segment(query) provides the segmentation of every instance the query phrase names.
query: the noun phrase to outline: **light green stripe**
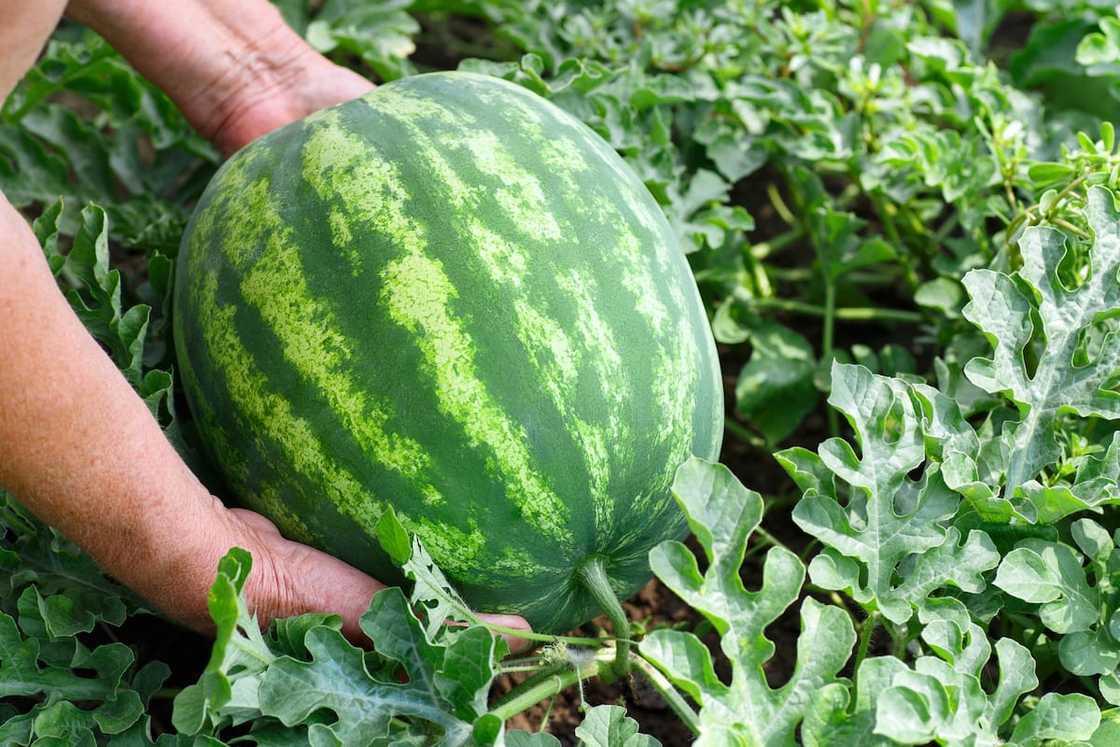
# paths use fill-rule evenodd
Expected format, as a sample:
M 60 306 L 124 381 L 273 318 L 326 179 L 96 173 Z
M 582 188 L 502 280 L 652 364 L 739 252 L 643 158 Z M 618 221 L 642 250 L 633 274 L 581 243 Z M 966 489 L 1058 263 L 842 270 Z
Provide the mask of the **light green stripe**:
M 495 190 L 493 196 L 515 225 L 533 239 L 553 241 L 561 239 L 562 231 L 548 203 L 539 179 L 521 166 L 491 131 L 479 130 L 465 136 L 461 142 L 471 153 L 476 168 L 483 173 L 493 177 L 505 185 Z
M 241 286 L 245 299 L 259 311 L 271 330 L 280 341 L 285 359 L 295 367 L 301 378 L 311 382 L 328 403 L 346 431 L 352 435 L 363 451 L 377 462 L 413 480 L 421 480 L 430 460 L 424 448 L 416 441 L 385 429 L 391 416 L 387 403 L 376 400 L 344 373 L 342 367 L 352 356 L 348 341 L 338 330 L 338 326 L 326 306 L 312 297 L 305 281 L 298 250 L 291 242 L 289 232 L 279 228 L 269 236 L 266 250 L 245 274 Z M 424 493 L 439 495 L 434 487 L 423 483 Z
M 538 240 L 555 240 L 561 237 L 562 231 L 551 210 L 539 179 L 529 171 L 523 168 L 496 136 L 474 117 L 447 108 L 436 102 L 418 97 L 398 89 L 379 92 L 379 96 L 367 98 L 367 103 L 376 110 L 400 122 L 411 120 L 410 134 L 416 139 L 427 139 L 427 135 L 414 123 L 422 119 L 430 119 L 444 124 L 456 132 L 456 136 L 441 144 L 443 148 L 465 149 L 470 153 L 475 167 L 481 172 L 493 177 L 504 186 L 495 189 L 492 196 L 514 224 Z M 446 181 L 452 196 L 460 204 L 471 196 L 473 190 L 468 189 L 443 159 L 431 157 L 439 150 L 429 147 L 426 156 L 436 167 L 434 173 Z
M 660 482 L 669 485 L 676 468 L 692 451 L 692 405 L 702 375 L 697 366 L 701 354 L 686 310 L 695 305 L 696 298 L 687 298 L 681 283 L 672 282 L 657 284 L 655 278 L 672 278 L 678 275 L 680 259 L 674 238 L 659 208 L 650 200 L 640 200 L 644 186 L 608 145 L 562 112 L 549 118 L 550 139 L 556 142 L 577 143 L 598 156 L 614 175 L 614 189 L 623 201 L 622 211 L 629 213 L 648 235 L 649 245 L 644 245 L 623 220 L 614 219 L 605 221 L 615 230 L 617 237 L 612 249 L 623 267 L 622 283 L 635 298 L 637 310 L 657 333 L 660 341 L 655 367 L 656 390 L 653 396 L 665 420 L 665 426 L 657 434 L 658 442 L 667 447 L 665 471 Z M 659 497 L 657 490 L 634 498 L 632 509 L 639 511 Z M 508 86 L 514 98 L 524 100 L 533 96 L 512 84 Z M 609 202 L 604 192 L 595 195 L 591 202 L 594 207 Z M 721 419 L 720 397 L 714 397 L 712 416 Z M 667 307 L 662 299 L 666 286 L 671 307 Z M 606 219 L 601 210 L 596 210 L 600 223 Z M 719 383 L 718 366 L 714 378 Z
M 506 81 L 497 81 L 501 87 L 495 85 L 496 79 L 481 77 L 477 79 L 464 78 L 461 84 L 467 87 L 484 102 L 489 104 L 504 117 L 515 122 L 516 128 L 536 143 L 536 153 L 551 170 L 552 175 L 562 180 L 566 188 L 565 198 L 576 201 L 576 212 L 580 215 L 603 204 L 596 200 L 587 201 L 580 185 L 573 175 L 589 170 L 585 150 L 572 138 L 559 134 L 555 124 L 568 125 L 554 115 L 547 117 L 542 110 L 540 97 L 515 84 L 500 85 Z
M 474 362 L 475 350 L 473 342 L 450 307 L 457 293 L 439 262 L 420 253 L 410 253 L 390 262 L 382 273 L 384 281 L 382 298 L 392 318 L 415 335 L 428 367 L 427 373 L 434 378 L 440 408 L 463 427 L 473 446 L 486 445 L 490 453 L 487 460 L 495 472 L 503 476 L 510 497 L 530 523 L 567 548 L 574 541 L 569 528 L 569 509 L 533 468 L 525 432 L 509 419 L 478 377 Z
M 388 401 L 375 399 L 347 374 L 344 367 L 352 358 L 348 341 L 329 307 L 313 295 L 307 284 L 299 248 L 289 227 L 278 213 L 269 193 L 267 180 L 261 179 L 239 189 L 247 215 L 231 223 L 223 244 L 227 257 L 242 276 L 241 289 L 244 298 L 258 310 L 270 330 L 279 340 L 284 357 L 295 369 L 301 379 L 310 383 L 324 398 L 342 425 L 370 459 L 415 481 L 430 501 L 442 502 L 438 490 L 422 479 L 430 461 L 424 448 L 416 441 L 387 430 L 392 411 Z M 257 244 L 263 236 L 264 248 Z
M 662 415 L 662 427 L 658 435 L 658 442 L 667 445 L 665 470 L 662 476 L 665 487 L 669 485 L 677 467 L 687 459 L 691 452 L 693 436 L 694 397 L 699 381 L 699 358 L 694 337 L 687 316 L 682 316 L 678 324 L 678 335 L 679 343 L 674 354 L 663 349 L 658 357 L 654 375 L 655 387 L 654 398 Z M 636 502 L 635 508 L 641 510 L 645 500 L 657 496 L 644 496 Z
M 665 286 L 674 309 L 687 309 L 687 299 L 677 283 L 655 283 L 655 276 L 670 278 L 677 274 L 672 237 L 658 209 L 634 191 L 644 189 L 611 149 L 561 113 L 549 116 L 549 136 L 545 138 L 539 102 L 515 85 L 496 93 L 492 80 L 476 86 L 469 80 L 463 82 L 492 107 L 501 107 L 502 117 L 512 117 L 527 138 L 539 140 L 538 151 L 554 168 L 554 175 L 569 180 L 565 207 L 609 227 L 616 237 L 609 251 L 621 267 L 621 282 L 635 300 L 635 308 L 656 334 L 660 342 L 653 364 L 660 379 L 653 398 L 668 421 L 656 437 L 666 449 L 666 471 L 673 470 L 691 451 L 692 417 L 691 399 L 700 381 L 695 364 L 697 350 L 687 315 L 673 314 L 662 300 Z M 473 167 L 505 184 L 519 185 L 519 201 L 498 193 L 495 198 L 511 223 L 532 240 L 556 241 L 564 239 L 551 227 L 555 223 L 539 182 L 525 171 L 501 141 L 479 121 L 436 102 L 401 93 L 379 103 L 380 111 L 408 130 L 426 169 L 446 192 L 456 214 L 474 216 L 480 208 L 479 192 L 466 186 L 443 155 L 449 149 L 468 150 Z M 534 359 L 536 376 L 568 422 L 585 455 L 598 528 L 607 531 L 614 508 L 608 485 L 610 470 L 605 443 L 625 443 L 624 427 L 617 413 L 625 404 L 625 376 L 609 326 L 596 312 L 597 306 L 585 292 L 587 279 L 567 283 L 566 291 L 579 293 L 581 325 L 577 331 L 586 350 L 596 350 L 596 376 L 610 404 L 611 420 L 606 430 L 582 421 L 570 413 L 571 386 L 538 343 L 540 321 L 518 311 L 518 336 Z M 505 285 L 515 310 L 535 307 L 534 302 L 517 303 L 526 296 L 525 279 L 529 262 L 520 248 L 486 230 L 476 218 L 467 219 L 466 233 L 492 279 Z M 607 189 L 590 194 L 575 188 L 574 174 L 589 167 L 583 154 L 588 147 L 615 175 L 616 191 L 624 202 L 619 208 L 639 224 L 653 246 L 645 246 L 625 222 L 608 210 Z M 416 123 L 427 117 L 453 128 L 468 128 L 468 134 L 434 145 L 426 129 Z M 634 496 L 639 504 L 656 496 Z
M 420 251 L 425 247 L 420 225 L 403 211 L 409 196 L 396 166 L 383 158 L 373 149 L 343 129 L 336 111 L 326 110 L 315 116 L 311 132 L 303 148 L 303 176 L 323 201 L 331 206 L 331 229 L 340 240 L 359 235 L 371 227 L 404 251 Z M 347 241 L 338 247 L 345 252 L 351 242 Z M 354 223 L 365 223 L 359 229 Z
M 256 493 L 256 500 L 265 514 L 273 520 L 287 538 L 306 544 L 318 544 L 322 538 L 312 531 L 299 515 L 295 513 L 283 497 L 279 489 L 273 485 L 267 484 L 260 486 Z
M 464 531 L 444 521 L 434 521 L 423 515 L 416 518 L 403 518 L 402 523 L 408 529 L 422 538 L 425 548 L 438 562 L 441 570 L 461 579 L 470 579 L 472 583 L 484 584 L 496 577 L 491 564 L 477 562 L 487 552 L 485 535 L 480 531 L 476 522 L 471 521 L 469 531 Z

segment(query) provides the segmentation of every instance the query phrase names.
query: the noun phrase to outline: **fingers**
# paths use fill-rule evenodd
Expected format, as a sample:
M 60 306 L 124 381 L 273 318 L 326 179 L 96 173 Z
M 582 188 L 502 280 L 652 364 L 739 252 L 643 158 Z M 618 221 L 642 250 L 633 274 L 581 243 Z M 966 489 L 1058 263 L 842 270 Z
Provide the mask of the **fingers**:
M 528 623 L 520 616 L 505 614 L 498 614 L 484 613 L 479 615 L 480 618 L 494 625 L 531 632 L 531 628 Z
M 480 614 L 479 618 L 491 624 L 526 632 L 532 632 L 530 625 L 522 618 L 518 616 L 505 614 Z M 518 653 L 527 649 L 533 645 L 533 641 L 525 638 L 508 634 L 503 634 L 503 638 L 509 646 L 511 653 Z
M 343 619 L 343 634 L 353 643 L 367 648 L 371 641 L 360 628 L 359 620 L 366 611 L 374 594 L 383 589 L 385 585 L 346 563 L 318 550 L 300 546 L 296 564 L 297 572 L 295 582 L 302 585 L 310 596 L 309 605 L 313 609 L 338 613 Z

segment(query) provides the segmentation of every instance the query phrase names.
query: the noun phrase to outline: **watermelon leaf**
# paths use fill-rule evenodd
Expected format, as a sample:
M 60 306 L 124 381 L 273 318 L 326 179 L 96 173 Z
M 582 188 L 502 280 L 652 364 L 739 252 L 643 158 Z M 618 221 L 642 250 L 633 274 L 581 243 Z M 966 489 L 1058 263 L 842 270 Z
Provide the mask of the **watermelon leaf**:
M 343 638 L 338 615 L 308 614 L 274 622 L 268 636 L 262 634 L 244 599 L 243 587 L 252 565 L 249 554 L 235 547 L 222 559 L 210 596 L 210 608 L 217 630 L 211 661 L 199 681 L 176 696 L 173 723 L 182 734 L 218 733 L 225 727 L 253 720 L 281 743 L 287 739 L 326 745 L 363 744 L 396 734 L 404 718 L 410 731 L 423 735 L 423 743 L 460 744 L 470 737 L 473 722 L 486 713 L 488 692 L 498 672 L 498 661 L 508 650 L 502 640 L 480 625 L 457 629 L 437 628 L 434 634 L 415 616 L 402 590 L 393 586 L 376 594 L 359 624 L 373 643 L 374 654 L 367 654 Z M 432 566 L 427 573 L 432 577 L 440 572 Z
M 64 744 L 91 742 L 94 734 L 118 734 L 142 720 L 145 704 L 169 673 L 167 666 L 156 662 L 137 669 L 135 653 L 123 643 L 116 642 L 89 648 L 76 637 L 98 626 L 118 626 L 143 609 L 135 598 L 105 577 L 90 560 L 52 530 L 32 518 L 0 490 L 0 527 L 4 532 L 0 548 L 0 588 L 4 589 L 3 609 L 0 613 L 0 699 L 22 698 L 33 704 L 21 713 L 11 709 L 0 710 L 0 742 L 26 745 L 32 738 L 58 737 Z
M 289 726 L 303 722 L 322 708 L 338 716 L 335 722 L 311 724 L 308 736 L 325 744 L 363 744 L 389 734 L 390 719 L 403 716 L 429 723 L 440 744 L 460 744 L 471 735 L 471 722 L 485 711 L 489 686 L 496 673 L 496 640 L 482 627 L 471 628 L 446 646 L 431 641 L 410 609 L 402 591 L 391 587 L 378 593 L 359 623 L 372 642 L 377 653 L 397 664 L 405 682 L 398 677 L 381 678 L 369 672 L 362 651 L 345 640 L 337 629 L 313 627 L 304 639 L 312 660 L 304 661 L 282 656 L 262 677 L 259 692 L 261 711 Z
M 112 238 L 129 247 L 163 251 L 173 257 L 189 214 L 190 202 L 198 196 L 219 160 L 217 150 L 197 133 L 164 92 L 133 69 L 104 39 L 87 29 L 70 29 L 79 33 L 61 34 L 49 43 L 40 59 L 0 108 L 0 189 L 16 207 L 52 204 L 64 195 L 70 207 L 60 218 L 64 233 L 72 236 L 81 222 L 75 208 L 93 200 L 102 205 L 112 219 Z M 71 105 L 80 99 L 80 115 Z
M 122 285 L 120 271 L 109 267 L 109 221 L 104 209 L 96 205 L 88 205 L 81 211 L 79 225 L 70 250 L 65 256 L 57 252 L 59 224 L 63 209 L 61 198 L 40 216 L 35 225 L 35 230 L 54 274 L 62 284 L 71 286 L 66 290 L 67 299 L 88 330 L 108 348 L 115 362 L 132 385 L 140 386 L 142 359 L 150 312 L 150 306 L 138 304 L 126 309 L 122 305 Z
M 1117 610 L 1115 571 L 1120 565 L 1120 550 L 1107 530 L 1092 519 L 1080 519 L 1069 527 L 1077 548 L 1061 542 L 1024 540 L 1004 557 L 992 583 L 1011 596 L 1037 607 L 1037 613 L 1044 627 L 1060 636 L 1058 648 L 1059 660 L 1065 669 L 1078 676 L 1100 676 L 1102 696 L 1114 704 L 1120 704 L 1120 692 L 1115 686 L 1120 668 L 1120 644 L 1116 641 L 1120 628 L 1120 614 Z
M 1040 471 L 1056 462 L 1061 454 L 1055 438 L 1060 414 L 1120 420 L 1120 395 L 1112 388 L 1120 361 L 1120 349 L 1112 332 L 1099 332 L 1097 325 L 1120 310 L 1120 283 L 1116 282 L 1120 263 L 1120 219 L 1112 193 L 1101 186 L 1089 190 L 1085 214 L 1095 237 L 1088 254 L 1089 273 L 1074 287 L 1064 274 L 1072 252 L 1064 232 L 1040 225 L 1026 229 L 1018 242 L 1024 266 L 1012 276 L 995 270 L 979 269 L 968 272 L 963 281 L 972 301 L 962 310 L 965 317 L 983 331 L 993 348 L 992 357 L 971 359 L 964 370 L 969 379 L 987 392 L 1004 396 L 1018 409 L 1019 421 L 1006 425 L 1001 439 L 1008 454 L 1004 474 L 1005 499 L 1022 493 L 1036 493 L 1043 487 L 1034 479 Z M 1028 347 L 1037 336 L 1045 340 L 1045 354 L 1040 356 L 1032 373 L 1027 364 Z
M 624 708 L 613 705 L 599 705 L 590 709 L 582 722 L 574 731 L 581 747 L 660 747 L 661 743 L 652 737 L 638 733 L 638 723 L 627 716 Z M 505 743 L 507 747 L 560 747 L 561 743 L 556 737 L 544 732 L 532 733 L 521 731 L 511 731 L 505 735 Z
M 766 557 L 761 590 L 747 592 L 739 575 L 748 538 L 761 521 L 763 505 L 760 495 L 743 487 L 727 468 L 692 457 L 678 469 L 672 491 L 710 562 L 707 571 L 701 575 L 696 558 L 681 542 L 666 541 L 650 552 L 650 563 L 658 577 L 679 596 L 708 619 L 721 636 L 721 646 L 731 662 L 733 676 L 727 685 L 716 676 L 710 652 L 694 634 L 677 630 L 658 629 L 642 640 L 639 651 L 700 705 L 701 738 L 717 742 L 767 744 L 788 742 L 805 713 L 821 698 L 829 698 L 835 688 L 844 688 L 836 676 L 848 659 L 856 636 L 849 616 L 839 608 L 805 598 L 800 608 L 801 632 L 797 647 L 797 662 L 788 681 L 776 690 L 770 687 L 762 670 L 775 648 L 764 632 L 799 596 L 806 569 L 795 555 L 781 546 L 771 549 Z
M 411 555 L 409 559 L 403 566 L 404 574 L 415 583 L 410 598 L 412 603 L 425 612 L 425 627 L 429 636 L 433 636 L 449 620 L 477 625 L 481 621 L 446 578 L 417 537 L 412 536 Z
M 1072 742 L 1094 738 L 1101 716 L 1098 706 L 1090 697 L 1079 693 L 1064 694 L 1046 693 L 1037 704 L 1017 725 L 1011 737 L 1011 743 L 1025 747 L 1036 747 L 1057 743 L 1061 740 Z
M 580 726 L 575 729 L 576 735 L 586 747 L 660 747 L 660 742 L 652 737 L 638 733 L 638 723 L 627 716 L 624 708 L 612 705 L 603 705 L 591 709 Z
M 392 0 L 374 5 L 350 0 L 328 0 L 319 11 L 315 19 L 307 25 L 304 35 L 312 46 L 324 53 L 342 52 L 357 55 L 383 80 L 388 81 L 413 73 L 415 69 L 407 59 L 416 48 L 412 38 L 421 30 L 418 22 L 405 11 L 411 4 L 405 0 Z
M 827 546 L 808 567 L 814 583 L 829 589 L 844 590 L 858 602 L 879 609 L 887 619 L 900 624 L 909 620 L 917 603 L 946 584 L 977 593 L 986 586 L 981 574 L 994 567 L 1000 559 L 988 535 L 973 530 L 963 540 L 955 528 L 946 529 L 942 524 L 955 514 L 960 498 L 946 486 L 936 463 L 929 463 L 916 481 L 908 476 L 926 460 L 926 438 L 911 386 L 906 381 L 875 375 L 862 366 L 833 363 L 830 403 L 844 414 L 854 430 L 860 454 L 839 437 L 824 442 L 816 454 L 803 449 L 785 450 L 775 456 L 805 492 L 792 514 L 796 524 Z M 844 503 L 836 480 L 847 487 L 847 499 Z
M 408 562 L 411 556 L 411 543 L 409 534 L 397 517 L 391 505 L 386 507 L 376 526 L 378 542 L 396 565 L 401 566 Z
M 950 743 L 971 738 L 977 743 L 998 741 L 997 732 L 1010 716 L 1019 698 L 1037 687 L 1034 661 L 1026 647 L 1007 637 L 995 643 L 999 672 L 998 684 L 990 694 L 981 687 L 981 674 L 988 662 L 992 648 L 983 629 L 971 621 L 963 605 L 956 600 L 942 599 L 923 607 L 920 614 L 924 625 L 921 637 L 935 655 L 918 657 L 912 670 L 895 672 L 890 686 L 879 693 L 876 709 L 876 732 L 903 744 Z
M 802 335 L 782 325 L 770 321 L 751 324 L 748 333 L 752 348 L 751 358 L 741 370 L 736 385 L 735 394 L 738 411 L 762 433 L 768 444 L 776 444 L 786 438 L 817 405 L 818 395 L 813 383 L 813 376 L 817 365 L 811 345 Z
M 1002 744 L 1013 722 L 1010 717 L 1023 696 L 1038 687 L 1034 660 L 1027 648 L 1008 637 L 999 639 L 994 646 L 999 677 L 987 685 L 992 647 L 983 629 L 973 622 L 961 601 L 946 598 L 925 602 L 920 611 L 922 641 L 932 655 L 919 656 L 911 668 L 893 656 L 870 657 L 862 662 L 856 675 L 856 700 L 850 704 L 846 692 L 808 717 L 802 733 L 807 745 L 888 747 L 897 744 Z M 1009 743 L 1036 746 L 1042 739 L 1087 739 L 1094 733 L 1101 716 L 1094 702 L 1081 695 L 1050 694 L 1046 695 L 1028 715 L 1015 724 Z
M 534 733 L 522 731 L 513 731 L 508 733 L 505 738 L 506 747 L 562 747 L 562 743 L 553 735 L 543 732 Z
M 173 723 L 178 730 L 187 734 L 196 734 L 205 729 L 215 732 L 242 712 L 255 711 L 256 689 L 260 676 L 276 658 L 262 634 L 257 618 L 249 610 L 241 592 L 252 567 L 251 554 L 240 548 L 232 548 L 219 562 L 218 574 L 209 594 L 208 606 L 216 628 L 215 640 L 207 667 L 197 683 L 184 688 L 174 699 Z

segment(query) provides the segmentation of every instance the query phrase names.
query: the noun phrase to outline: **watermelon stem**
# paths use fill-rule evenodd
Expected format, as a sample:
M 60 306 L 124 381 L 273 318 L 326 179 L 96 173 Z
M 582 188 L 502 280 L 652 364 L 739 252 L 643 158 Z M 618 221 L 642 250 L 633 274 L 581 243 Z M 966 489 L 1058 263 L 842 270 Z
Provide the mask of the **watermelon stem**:
M 602 610 L 611 621 L 612 631 L 616 640 L 616 654 L 613 666 L 615 673 L 621 676 L 628 673 L 630 666 L 630 625 L 629 620 L 618 598 L 610 584 L 602 556 L 596 555 L 591 557 L 580 566 L 577 572 L 579 578 L 586 590 L 590 592 Z
M 633 655 L 632 660 L 635 667 L 644 674 L 647 680 L 660 695 L 678 717 L 695 735 L 699 736 L 701 731 L 699 717 L 684 697 L 668 680 L 655 665 L 638 655 Z
M 504 696 L 498 699 L 489 712 L 500 720 L 505 721 L 535 705 L 543 700 L 554 696 L 581 681 L 592 677 L 603 676 L 608 669 L 613 670 L 613 660 L 609 662 L 605 658 L 611 654 L 606 648 L 596 650 L 594 657 L 578 662 L 570 662 L 542 670 L 527 679 Z

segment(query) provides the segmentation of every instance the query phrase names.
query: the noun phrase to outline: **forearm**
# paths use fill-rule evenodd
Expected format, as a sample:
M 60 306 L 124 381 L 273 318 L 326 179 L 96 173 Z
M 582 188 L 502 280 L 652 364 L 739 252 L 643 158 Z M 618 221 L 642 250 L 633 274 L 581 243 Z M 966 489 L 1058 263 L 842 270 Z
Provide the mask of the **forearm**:
M 31 66 L 57 23 L 66 5 L 66 0 L 35 0 L 31 3 L 18 0 L 0 0 L 0 78 L 0 106 Z
M 0 485 L 12 491 L 27 508 L 81 546 L 111 574 L 155 604 L 196 627 L 206 624 L 206 589 L 219 556 L 233 543 L 233 536 L 224 537 L 225 513 L 180 459 L 145 406 L 71 310 L 60 293 L 31 232 L 19 214 L 0 195 L 0 350 L 5 351 L 0 362 Z

